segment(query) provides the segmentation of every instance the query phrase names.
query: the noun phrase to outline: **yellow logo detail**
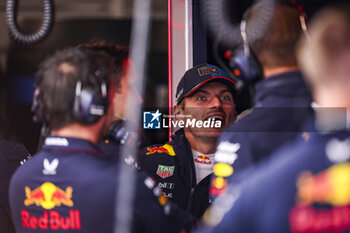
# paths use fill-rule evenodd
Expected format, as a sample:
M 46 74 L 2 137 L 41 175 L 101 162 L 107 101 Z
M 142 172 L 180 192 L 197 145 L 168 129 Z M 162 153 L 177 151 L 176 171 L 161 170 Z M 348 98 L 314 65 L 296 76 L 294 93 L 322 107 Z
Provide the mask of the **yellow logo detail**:
M 233 169 L 231 165 L 224 163 L 218 163 L 214 165 L 213 170 L 215 175 L 221 177 L 226 177 L 232 175 L 233 171 Z
M 65 191 L 56 186 L 52 183 L 48 182 L 45 182 L 40 186 L 32 191 L 28 186 L 25 186 L 25 192 L 26 198 L 24 201 L 24 205 L 27 206 L 35 204 L 37 206 L 41 206 L 45 209 L 51 209 L 57 206 L 65 205 L 71 207 L 73 206 L 73 202 L 71 199 L 73 190 L 71 186 L 67 187 Z
M 159 196 L 158 199 L 159 202 L 161 206 L 164 206 L 167 202 L 167 197 L 163 194 Z
M 168 144 L 165 144 L 165 145 L 158 147 L 158 146 L 151 148 L 152 147 L 147 147 L 147 151 L 149 151 L 145 154 L 148 155 L 156 153 L 164 153 L 168 154 L 172 156 L 175 156 L 175 153 L 172 145 Z
M 305 172 L 300 175 L 297 182 L 298 194 L 297 194 L 299 203 L 307 205 L 314 202 L 331 204 L 335 206 L 341 206 L 350 204 L 350 163 L 343 163 L 334 165 L 328 169 L 318 174 L 314 175 L 309 172 Z

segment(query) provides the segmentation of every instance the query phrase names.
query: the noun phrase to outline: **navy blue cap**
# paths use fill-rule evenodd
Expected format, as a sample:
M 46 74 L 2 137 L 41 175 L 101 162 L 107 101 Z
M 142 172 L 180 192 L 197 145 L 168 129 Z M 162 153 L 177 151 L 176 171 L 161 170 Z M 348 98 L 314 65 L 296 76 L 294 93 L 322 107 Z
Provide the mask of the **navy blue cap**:
M 176 96 L 176 105 L 180 104 L 183 99 L 193 93 L 199 88 L 206 83 L 211 81 L 215 81 L 225 83 L 234 93 L 236 83 L 225 71 L 217 66 L 209 64 L 200 64 L 202 65 L 197 65 L 190 69 L 185 72 L 179 83 L 177 87 Z

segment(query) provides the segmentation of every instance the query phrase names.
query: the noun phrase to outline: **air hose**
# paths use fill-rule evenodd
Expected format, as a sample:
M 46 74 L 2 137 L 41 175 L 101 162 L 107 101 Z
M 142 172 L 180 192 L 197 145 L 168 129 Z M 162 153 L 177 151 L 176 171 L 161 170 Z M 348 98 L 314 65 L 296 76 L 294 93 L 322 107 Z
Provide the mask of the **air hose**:
M 238 45 L 242 44 L 242 39 L 240 29 L 240 23 L 234 24 L 230 22 L 226 5 L 227 0 L 201 0 L 202 17 L 203 21 L 207 24 L 209 31 L 212 33 L 213 37 L 220 41 L 221 44 L 229 48 L 234 48 Z M 247 36 L 250 43 L 261 37 L 264 33 L 268 26 L 272 18 L 273 11 L 274 7 L 274 0 L 257 0 L 254 2 L 262 5 L 260 9 L 255 16 L 250 19 L 247 28 Z
M 54 5 L 53 0 L 42 0 L 43 8 L 43 21 L 41 26 L 39 30 L 32 34 L 26 34 L 20 31 L 17 22 L 17 12 L 18 4 L 19 0 L 7 0 L 6 11 L 6 15 L 8 30 L 11 37 L 16 41 L 22 44 L 27 45 L 39 45 L 49 34 L 52 28 L 54 20 Z

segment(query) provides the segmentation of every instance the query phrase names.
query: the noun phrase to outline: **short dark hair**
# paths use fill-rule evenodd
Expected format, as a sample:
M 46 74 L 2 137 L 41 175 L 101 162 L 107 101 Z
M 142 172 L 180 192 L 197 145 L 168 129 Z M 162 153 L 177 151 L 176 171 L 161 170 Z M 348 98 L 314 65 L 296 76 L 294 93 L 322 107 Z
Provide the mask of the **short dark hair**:
M 77 81 L 81 81 L 82 85 L 96 86 L 106 81 L 108 87 L 110 83 L 111 65 L 111 60 L 109 56 L 102 52 L 82 51 L 81 49 L 73 48 L 69 48 L 58 52 L 41 63 L 37 75 L 38 80 L 37 85 L 39 92 L 38 100 L 45 120 L 47 123 L 50 129 L 59 129 L 71 123 L 75 122 L 73 115 L 73 106 L 74 102 L 76 85 Z M 96 67 L 98 67 L 99 75 L 94 75 L 94 80 L 91 79 L 91 72 L 96 72 Z
M 300 13 L 295 6 L 280 2 L 275 5 L 273 16 L 269 25 L 263 36 L 250 44 L 252 50 L 255 54 L 263 67 L 267 67 L 272 68 L 284 66 L 296 66 L 297 64 L 295 51 L 297 42 L 300 36 L 302 31 L 300 19 Z M 249 18 L 254 16 L 263 7 L 259 4 L 255 4 L 245 12 L 248 22 L 248 29 L 249 27 Z
M 106 53 L 112 57 L 114 61 L 114 78 L 113 80 L 117 91 L 119 91 L 120 87 L 120 81 L 122 77 L 125 73 L 126 69 L 125 65 L 129 55 L 129 47 L 112 43 L 107 43 L 106 41 L 102 40 L 97 40 L 95 39 L 88 43 L 76 45 L 78 46 L 76 47 L 85 50 L 89 50 L 102 51 Z

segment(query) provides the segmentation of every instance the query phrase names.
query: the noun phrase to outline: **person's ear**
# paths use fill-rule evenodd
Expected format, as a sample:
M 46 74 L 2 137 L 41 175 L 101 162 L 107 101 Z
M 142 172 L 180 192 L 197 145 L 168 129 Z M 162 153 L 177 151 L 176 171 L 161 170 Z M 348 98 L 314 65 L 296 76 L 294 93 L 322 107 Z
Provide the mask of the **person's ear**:
M 179 115 L 183 115 L 183 108 L 181 106 L 177 105 L 175 105 L 174 108 L 175 119 L 177 120 L 181 120 L 180 119 L 178 116 Z

